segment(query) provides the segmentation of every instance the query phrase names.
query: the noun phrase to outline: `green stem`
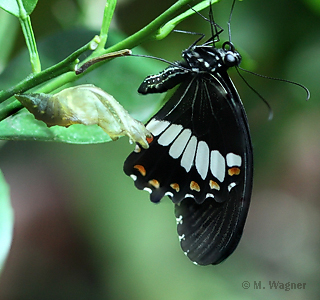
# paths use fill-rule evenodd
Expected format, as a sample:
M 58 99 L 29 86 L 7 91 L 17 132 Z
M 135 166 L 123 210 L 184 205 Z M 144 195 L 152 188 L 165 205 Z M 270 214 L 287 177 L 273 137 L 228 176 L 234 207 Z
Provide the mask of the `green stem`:
M 179 0 L 162 14 L 146 26 L 134 34 L 115 45 L 109 48 L 105 52 L 107 53 L 117 51 L 121 49 L 131 49 L 139 45 L 147 40 L 153 39 L 157 39 L 157 36 L 162 26 L 171 20 L 175 16 L 190 3 L 195 2 L 195 0 Z M 162 38 L 166 37 L 163 34 Z
M 160 29 L 158 33 L 155 38 L 158 40 L 160 40 L 164 38 L 170 33 L 171 33 L 178 24 L 196 12 L 198 12 L 206 8 L 211 4 L 219 2 L 221 0 L 215 0 L 207 1 L 209 0 L 204 0 L 196 5 L 191 9 L 190 9 L 176 17 L 172 19 L 163 26 Z
M 131 49 L 139 45 L 147 40 L 154 39 L 160 40 L 164 38 L 173 30 L 175 26 L 189 16 L 197 11 L 201 10 L 208 6 L 211 3 L 207 0 L 203 1 L 195 6 L 193 11 L 190 9 L 186 12 L 174 18 L 172 17 L 176 15 L 189 4 L 197 0 L 179 0 L 167 10 L 144 28 L 129 37 L 101 52 L 96 53 L 97 50 L 93 52 L 91 56 L 87 58 L 86 61 L 96 57 L 100 55 L 104 55 L 110 53 L 120 51 L 124 49 Z M 91 71 L 103 64 L 106 61 L 103 61 L 95 64 L 90 68 L 90 72 Z M 220 1 L 218 0 L 212 0 L 212 3 Z
M 17 84 L 13 87 L 6 90 L 0 92 L 0 103 L 9 98 L 15 94 L 24 92 L 42 83 L 58 76 L 65 73 L 70 74 L 68 73 L 74 74 L 75 67 L 78 62 L 78 57 L 83 53 L 88 50 L 92 50 L 92 43 L 96 44 L 96 38 L 95 38 L 84 46 L 80 48 L 65 59 L 59 63 L 41 72 L 36 74 L 32 74 Z
M 102 52 L 104 54 L 115 52 L 125 49 L 129 49 L 133 48 L 137 46 L 143 42 L 149 39 L 156 38 L 158 32 L 163 24 L 167 23 L 169 21 L 183 9 L 185 8 L 188 3 L 194 2 L 197 0 L 179 0 L 172 6 L 166 11 L 145 27 L 136 33 L 115 45 L 110 47 Z M 82 73 L 79 75 L 74 74 L 76 73 L 71 73 L 66 76 L 62 76 L 46 84 L 43 88 L 47 91 L 52 91 L 51 85 L 57 86 L 56 81 L 59 80 L 59 84 L 64 84 L 75 81 L 86 73 Z M 95 50 L 84 62 L 101 55 L 100 51 Z M 88 71 L 92 71 L 107 61 L 103 61 L 93 65 Z M 65 79 L 66 81 L 62 81 Z
M 5 91 L 0 92 L 0 103 L 1 103 L 15 94 L 24 92 L 50 79 L 54 79 L 35 91 L 37 92 L 50 92 L 63 85 L 74 81 L 83 76 L 87 72 L 76 75 L 74 71 L 75 61 L 79 55 L 90 48 L 91 42 L 89 43 L 72 54 L 67 58 L 61 62 L 37 74 L 33 74 L 19 83 L 15 86 Z M 99 56 L 100 55 L 118 51 L 124 49 L 131 49 L 150 39 L 159 39 L 159 32 L 162 38 L 166 37 L 161 31 L 162 26 L 167 23 L 180 13 L 182 9 L 185 9 L 187 4 L 195 2 L 199 2 L 199 0 L 179 0 L 166 11 L 145 27 L 136 33 L 106 50 L 101 51 L 101 46 L 88 57 L 85 61 Z M 107 36 L 106 30 L 109 28 L 111 15 L 113 11 L 116 0 L 109 0 L 105 14 L 106 20 L 101 31 L 103 40 L 106 40 Z M 21 104 L 15 101 L 10 106 L 11 110 L 15 111 L 21 107 Z M 0 120 L 11 114 L 9 108 L 5 114 L 0 114 Z M 101 62 L 92 66 L 89 71 L 93 70 L 105 62 Z M 104 42 L 101 42 L 100 44 L 104 46 Z M 173 28 L 171 24 L 171 31 Z M 168 30 L 165 31 L 169 34 Z M 177 20 L 175 19 L 175 25 Z
M 99 37 L 100 35 L 101 42 L 98 47 L 96 51 L 97 52 L 102 51 L 104 48 L 106 44 L 109 30 L 111 22 L 114 12 L 116 6 L 117 0 L 107 0 L 106 2 L 102 24 Z
M 34 35 L 32 27 L 30 18 L 26 11 L 25 10 L 23 4 L 21 0 L 17 0 L 17 1 L 19 8 L 19 19 L 22 29 L 26 42 L 27 47 L 29 52 L 30 60 L 33 73 L 37 73 L 41 72 L 41 65 Z
M 1 103 L 0 104 L 0 121 L 1 121 L 13 114 L 17 112 L 24 107 L 23 106 L 18 100 L 12 100 L 12 97 L 11 99 L 7 99 L 5 102 Z

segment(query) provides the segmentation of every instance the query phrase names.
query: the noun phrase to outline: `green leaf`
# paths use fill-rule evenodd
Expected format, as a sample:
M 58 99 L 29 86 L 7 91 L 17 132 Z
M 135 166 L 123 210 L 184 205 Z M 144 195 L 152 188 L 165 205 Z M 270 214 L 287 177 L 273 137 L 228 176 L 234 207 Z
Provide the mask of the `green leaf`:
M 162 96 L 155 94 L 146 96 L 142 96 L 137 93 L 137 89 L 139 85 L 147 75 L 156 73 L 163 68 L 163 64 L 151 59 L 132 57 L 120 57 L 104 65 L 78 80 L 74 85 L 91 83 L 96 85 L 115 97 L 134 118 L 144 122 L 148 120 L 157 110 L 162 102 Z M 16 114 L 0 122 L 0 139 L 9 140 L 26 140 L 49 141 L 82 144 L 101 143 L 111 141 L 110 137 L 99 127 L 95 125 L 86 126 L 84 125 L 72 125 L 67 128 L 59 126 L 47 127 L 45 123 L 37 120 L 27 110 L 23 109 Z M 44 64 L 49 66 L 57 62 L 65 57 L 90 40 L 95 34 L 95 32 L 84 30 L 76 30 L 71 32 L 67 32 L 53 36 L 39 43 L 39 51 L 43 60 Z M 8 87 L 12 85 L 28 74 L 28 65 L 27 52 L 25 52 L 15 59 L 0 76 L 0 82 L 1 86 Z M 119 34 L 110 34 L 108 41 L 114 44 L 121 38 Z M 56 52 L 51 50 L 56 48 Z
M 36 6 L 38 1 L 39 0 L 0 0 L 0 7 L 9 13 L 19 18 L 23 16 L 23 13 L 26 13 L 28 15 L 30 15 Z M 19 6 L 18 1 L 22 6 L 20 10 Z
M 13 231 L 13 222 L 14 218 L 13 215 L 13 211 L 10 203 L 9 190 L 8 186 L 6 183 L 1 171 L 0 172 L 0 274 L 2 270 L 9 251 L 12 239 Z
M 44 122 L 36 120 L 32 114 L 25 109 L 23 109 L 18 113 L 8 118 L 4 121 L 0 123 L 0 138 L 4 140 L 24 140 L 49 141 L 71 143 L 82 144 L 101 143 L 111 141 L 110 137 L 99 127 L 96 125 L 85 126 L 80 124 L 72 125 L 68 128 L 60 126 L 54 126 L 49 128 Z

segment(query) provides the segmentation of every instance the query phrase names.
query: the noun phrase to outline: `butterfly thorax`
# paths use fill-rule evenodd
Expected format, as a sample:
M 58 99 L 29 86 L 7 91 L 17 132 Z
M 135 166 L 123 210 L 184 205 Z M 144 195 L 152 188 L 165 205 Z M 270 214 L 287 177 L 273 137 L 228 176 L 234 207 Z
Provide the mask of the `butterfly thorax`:
M 226 41 L 221 48 L 215 48 L 214 46 L 203 44 L 205 45 L 193 46 L 183 51 L 182 56 L 186 62 L 192 73 L 210 73 L 226 71 L 230 67 L 237 66 L 241 63 L 241 58 L 240 54 L 236 51 L 232 43 Z
M 185 81 L 188 77 L 206 73 L 208 74 L 221 73 L 226 72 L 228 68 L 239 65 L 241 61 L 241 57 L 231 42 L 225 42 L 221 48 L 215 48 L 214 46 L 206 44 L 202 45 L 195 45 L 187 49 L 182 52 L 183 61 L 175 63 L 156 75 L 148 76 L 139 87 L 138 92 L 142 94 L 155 93 L 159 93 L 164 92 L 174 87 L 183 81 Z

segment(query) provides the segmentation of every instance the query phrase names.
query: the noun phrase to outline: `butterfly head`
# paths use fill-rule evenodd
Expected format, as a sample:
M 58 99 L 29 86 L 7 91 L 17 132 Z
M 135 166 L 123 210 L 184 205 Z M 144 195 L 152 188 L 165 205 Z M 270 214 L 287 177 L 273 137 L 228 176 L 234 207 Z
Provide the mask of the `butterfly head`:
M 238 66 L 241 62 L 241 55 L 236 50 L 234 46 L 231 42 L 225 42 L 222 47 L 222 59 L 225 67 L 229 68 L 230 67 Z

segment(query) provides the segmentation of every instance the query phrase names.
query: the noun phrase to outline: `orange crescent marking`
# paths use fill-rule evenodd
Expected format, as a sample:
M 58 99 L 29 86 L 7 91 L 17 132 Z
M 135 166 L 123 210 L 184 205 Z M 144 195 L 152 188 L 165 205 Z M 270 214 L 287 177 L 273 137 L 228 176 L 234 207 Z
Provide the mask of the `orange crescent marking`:
M 210 180 L 209 183 L 210 188 L 213 189 L 220 190 L 220 187 L 218 183 L 212 180 Z
M 193 190 L 198 191 L 196 192 L 200 192 L 200 187 L 198 183 L 194 181 L 191 181 L 190 185 L 190 189 Z
M 160 186 L 159 180 L 158 182 L 156 179 L 153 179 L 149 181 L 149 184 L 153 186 L 155 188 L 159 188 Z
M 169 184 L 171 185 L 169 186 L 177 192 L 181 191 L 180 190 L 180 188 L 179 184 L 175 183 L 171 183 L 173 184 Z
M 239 175 L 240 173 L 240 169 L 236 167 L 232 167 L 234 168 L 231 168 L 228 170 L 228 174 L 231 176 L 235 175 Z
M 138 170 L 141 174 L 143 176 L 147 175 L 146 174 L 146 171 L 144 167 L 141 165 L 135 165 L 134 168 Z
M 151 135 L 150 137 L 146 137 L 146 139 L 149 145 L 153 140 L 153 136 Z

